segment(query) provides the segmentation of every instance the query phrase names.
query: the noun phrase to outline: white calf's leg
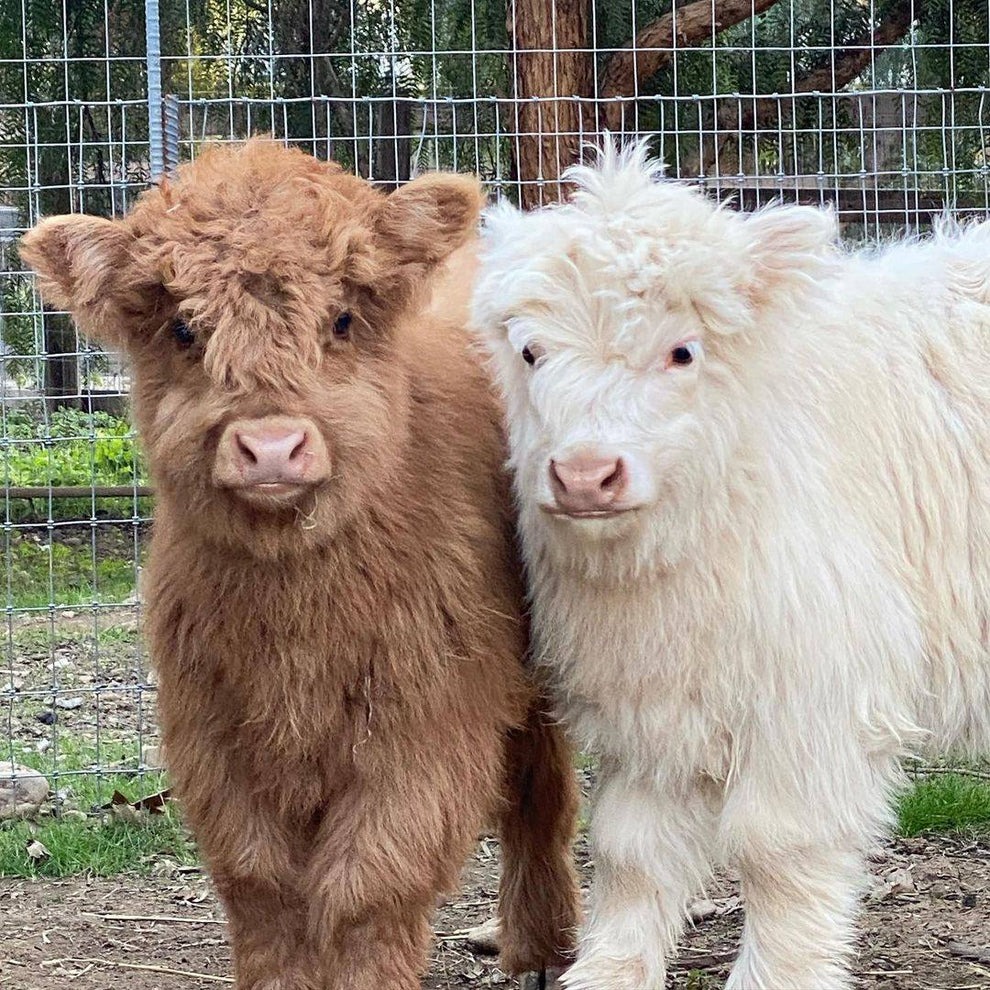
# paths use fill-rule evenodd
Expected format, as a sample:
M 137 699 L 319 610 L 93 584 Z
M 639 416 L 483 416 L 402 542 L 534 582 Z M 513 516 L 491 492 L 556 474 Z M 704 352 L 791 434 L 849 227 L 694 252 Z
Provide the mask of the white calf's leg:
M 687 902 L 703 885 L 711 870 L 710 852 L 716 823 L 700 792 L 676 795 L 665 794 L 612 774 L 602 783 L 592 819 L 591 834 L 596 869 L 590 916 L 580 942 L 578 961 L 561 979 L 567 990 L 662 990 L 666 977 L 666 960 L 683 927 Z
M 846 964 L 854 942 L 854 922 L 866 866 L 859 852 L 849 849 L 809 846 L 777 849 L 744 858 L 740 865 L 746 916 L 741 951 L 725 990 L 845 990 L 852 985 Z

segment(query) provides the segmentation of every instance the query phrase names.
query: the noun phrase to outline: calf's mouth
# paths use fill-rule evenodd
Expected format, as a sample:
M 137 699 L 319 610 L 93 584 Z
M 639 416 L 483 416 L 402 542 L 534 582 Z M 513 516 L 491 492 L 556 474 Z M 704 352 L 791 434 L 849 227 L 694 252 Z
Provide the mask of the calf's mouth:
M 213 484 L 259 507 L 276 508 L 296 502 L 303 496 L 328 480 L 331 474 L 331 458 L 319 429 L 308 418 L 280 415 L 233 420 L 225 427 L 218 442 L 213 469 Z

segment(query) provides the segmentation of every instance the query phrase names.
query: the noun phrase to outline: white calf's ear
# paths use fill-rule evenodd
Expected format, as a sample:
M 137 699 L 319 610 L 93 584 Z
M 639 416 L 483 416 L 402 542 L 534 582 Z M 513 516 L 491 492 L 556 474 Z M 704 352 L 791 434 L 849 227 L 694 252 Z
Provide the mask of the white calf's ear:
M 39 290 L 46 303 L 70 312 L 85 334 L 108 343 L 117 343 L 118 328 L 111 312 L 115 281 L 120 278 L 132 237 L 119 222 L 87 215 L 77 214 L 48 218 L 26 233 L 19 243 L 20 257 L 37 273 Z
M 415 179 L 391 193 L 381 206 L 376 222 L 376 229 L 381 242 L 395 257 L 399 263 L 434 265 L 442 261 L 470 238 L 476 229 L 479 215 L 486 199 L 479 182 L 474 176 L 445 173 L 429 173 Z
M 507 289 L 509 285 L 517 288 L 526 275 L 521 266 L 518 251 L 521 236 L 526 227 L 522 222 L 524 214 L 504 198 L 483 211 L 482 217 L 481 238 L 479 254 L 480 267 L 473 288 L 471 310 L 471 324 L 474 331 L 490 342 L 504 339 L 507 334 Z
M 754 267 L 750 289 L 751 300 L 758 306 L 770 304 L 780 295 L 812 280 L 824 271 L 836 245 L 838 230 L 834 214 L 827 210 L 803 206 L 773 206 L 747 216 L 743 223 L 746 254 Z

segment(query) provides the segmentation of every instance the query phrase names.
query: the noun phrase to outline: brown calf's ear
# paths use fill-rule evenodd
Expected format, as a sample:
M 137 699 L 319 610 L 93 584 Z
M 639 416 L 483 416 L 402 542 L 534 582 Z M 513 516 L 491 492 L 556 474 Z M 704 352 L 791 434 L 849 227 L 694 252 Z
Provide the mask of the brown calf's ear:
M 477 177 L 447 173 L 429 173 L 417 178 L 393 192 L 383 203 L 377 224 L 379 236 L 400 263 L 436 265 L 469 239 L 476 228 L 485 197 Z
M 114 281 L 120 278 L 132 236 L 118 222 L 88 215 L 76 214 L 48 218 L 26 233 L 19 243 L 20 257 L 37 273 L 39 290 L 46 303 L 70 311 L 84 334 L 107 343 L 120 344 L 122 329 L 112 307 Z

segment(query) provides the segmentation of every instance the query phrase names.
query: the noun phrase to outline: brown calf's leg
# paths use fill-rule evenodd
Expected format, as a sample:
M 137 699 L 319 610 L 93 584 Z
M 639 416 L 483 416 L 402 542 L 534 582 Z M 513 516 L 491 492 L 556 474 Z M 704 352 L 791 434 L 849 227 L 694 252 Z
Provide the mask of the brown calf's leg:
M 173 770 L 183 801 L 185 814 L 199 846 L 227 915 L 238 990 L 316 990 L 305 974 L 306 906 L 297 886 L 300 873 L 299 850 L 290 827 L 280 819 L 276 803 L 254 793 L 249 781 L 235 774 L 222 751 L 216 751 L 213 760 L 200 759 L 203 751 L 188 754 L 197 759 L 180 760 Z
M 445 754 L 405 746 L 399 759 L 390 746 L 376 755 L 366 752 L 361 784 L 349 789 L 328 812 L 316 840 L 304 887 L 309 898 L 309 937 L 318 963 L 319 990 L 417 990 L 426 967 L 430 938 L 430 923 L 439 893 L 453 888 L 479 828 L 497 793 L 501 745 L 500 734 L 494 732 L 452 744 Z
M 229 875 L 220 870 L 214 870 L 213 879 L 227 914 L 229 935 L 233 951 L 237 990 L 322 990 L 312 977 L 312 964 L 304 955 L 305 913 L 302 900 L 296 891 L 259 878 Z
M 501 959 L 504 970 L 515 973 L 567 966 L 572 960 L 579 918 L 579 895 L 572 848 L 578 808 L 578 793 L 571 751 L 561 729 L 550 721 L 540 697 L 530 707 L 525 726 L 509 736 L 505 797 L 501 817 L 502 874 L 500 900 Z

